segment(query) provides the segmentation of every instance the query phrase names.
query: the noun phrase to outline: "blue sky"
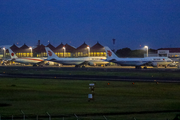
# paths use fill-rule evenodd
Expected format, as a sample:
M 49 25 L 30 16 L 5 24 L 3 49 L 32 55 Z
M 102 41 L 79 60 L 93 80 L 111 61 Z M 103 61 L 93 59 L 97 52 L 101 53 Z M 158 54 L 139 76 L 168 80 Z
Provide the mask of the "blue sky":
M 111 48 L 115 47 L 113 45 L 112 38 L 116 39 L 115 49 L 118 49 L 128 47 L 132 49 L 139 49 L 146 45 L 154 49 L 169 47 L 180 47 L 180 0 L 1 0 L 0 9 L 0 45 L 15 44 L 23 45 L 25 42 L 28 46 L 37 45 L 37 41 L 40 40 L 42 44 L 47 45 L 49 40 L 52 45 L 57 46 L 62 42 L 64 44 L 68 43 L 73 46 L 77 47 L 86 42 L 88 45 L 92 46 L 98 42 L 103 45 Z

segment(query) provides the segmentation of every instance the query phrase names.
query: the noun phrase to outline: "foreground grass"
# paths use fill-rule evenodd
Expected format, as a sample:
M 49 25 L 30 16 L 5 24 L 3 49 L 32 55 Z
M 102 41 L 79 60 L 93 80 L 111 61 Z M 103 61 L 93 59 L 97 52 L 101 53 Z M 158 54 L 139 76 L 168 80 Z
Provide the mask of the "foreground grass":
M 67 80 L 49 79 L 41 79 L 5 78 L 1 78 L 0 81 L 0 103 L 10 105 L 8 106 L 0 107 L 0 113 L 2 116 L 21 115 L 21 110 L 25 113 L 29 115 L 31 114 L 36 115 L 47 115 L 46 112 L 50 113 L 52 115 L 71 115 L 75 114 L 79 115 L 84 114 L 101 114 L 127 112 L 155 111 L 162 111 L 162 113 L 144 114 L 140 115 L 140 114 L 114 116 L 108 115 L 107 118 L 112 119 L 118 119 L 116 118 L 125 119 L 131 119 L 135 117 L 139 119 L 144 119 L 144 118 L 152 120 L 152 115 L 156 119 L 170 119 L 174 118 L 177 113 L 163 113 L 163 111 L 170 110 L 179 110 L 180 106 L 180 98 L 179 94 L 180 88 L 178 83 L 161 83 L 157 84 L 153 82 L 149 83 L 137 82 L 133 84 L 128 82 L 109 81 L 109 86 L 107 81 L 94 81 L 95 85 L 95 97 L 94 101 L 89 102 L 87 97 L 90 92 L 89 87 L 89 83 L 92 83 L 92 81 Z

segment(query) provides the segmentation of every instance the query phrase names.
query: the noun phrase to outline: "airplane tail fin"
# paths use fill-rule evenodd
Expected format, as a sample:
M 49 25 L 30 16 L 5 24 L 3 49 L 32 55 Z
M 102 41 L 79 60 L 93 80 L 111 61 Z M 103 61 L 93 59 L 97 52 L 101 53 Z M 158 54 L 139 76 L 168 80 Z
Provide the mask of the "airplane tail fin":
M 46 52 L 48 56 L 49 61 L 51 59 L 55 59 L 59 58 L 49 47 L 45 47 Z
M 118 57 L 114 54 L 116 53 L 112 52 L 112 50 L 108 47 L 106 46 L 104 47 L 106 52 L 107 58 L 107 60 L 114 60 L 112 59 L 116 60 Z
M 12 48 L 7 48 L 9 51 L 11 59 L 13 59 L 18 58 L 15 53 L 10 49 Z

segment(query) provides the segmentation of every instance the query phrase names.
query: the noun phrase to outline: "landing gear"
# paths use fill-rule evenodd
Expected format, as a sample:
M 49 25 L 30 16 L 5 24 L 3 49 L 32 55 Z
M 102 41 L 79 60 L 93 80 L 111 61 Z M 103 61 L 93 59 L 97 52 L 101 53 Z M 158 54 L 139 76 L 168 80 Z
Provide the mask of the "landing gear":
M 75 68 L 80 68 L 82 66 L 78 65 L 75 65 Z
M 3 62 L 2 65 L 6 65 L 7 64 Z
M 36 67 L 38 65 L 34 64 L 33 63 L 33 67 Z
M 78 65 L 75 65 L 75 68 L 80 68 L 82 66 Z M 84 64 L 82 67 L 83 68 L 85 68 Z
M 136 69 L 141 69 L 141 66 L 135 66 Z

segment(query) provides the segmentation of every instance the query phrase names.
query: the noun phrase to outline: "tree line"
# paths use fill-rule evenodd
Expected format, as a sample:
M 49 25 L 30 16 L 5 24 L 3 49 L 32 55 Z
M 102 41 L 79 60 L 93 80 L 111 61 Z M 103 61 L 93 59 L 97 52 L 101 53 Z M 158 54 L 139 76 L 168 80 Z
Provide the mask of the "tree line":
M 145 55 L 147 53 L 146 49 L 132 50 L 129 48 L 121 48 L 123 49 L 119 49 L 115 52 L 118 57 L 144 57 L 144 53 Z M 155 53 L 153 54 L 157 53 L 157 50 L 153 49 L 148 49 L 148 53 Z

